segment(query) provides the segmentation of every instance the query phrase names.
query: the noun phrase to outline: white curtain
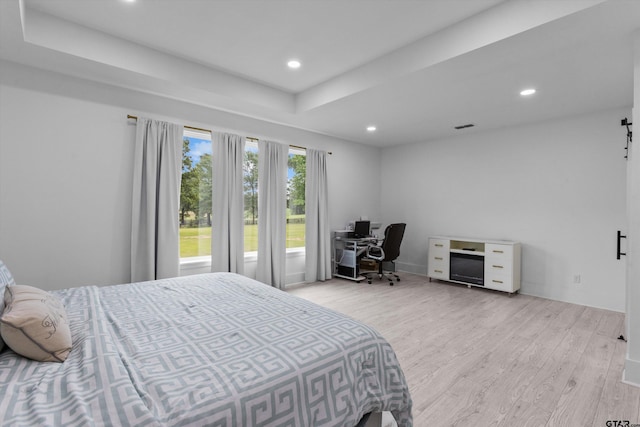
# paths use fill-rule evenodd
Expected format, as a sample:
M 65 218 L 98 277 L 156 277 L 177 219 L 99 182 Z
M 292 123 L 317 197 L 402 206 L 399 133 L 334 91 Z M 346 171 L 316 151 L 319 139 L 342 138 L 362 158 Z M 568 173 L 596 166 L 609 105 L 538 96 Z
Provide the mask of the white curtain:
M 281 289 L 284 287 L 285 277 L 286 237 L 286 196 L 288 157 L 288 145 L 265 141 L 259 141 L 258 166 L 259 164 L 258 179 L 259 184 L 258 195 L 258 255 L 256 273 L 257 280 Z
M 144 118 L 138 118 L 136 130 L 132 203 L 131 268 L 131 282 L 179 276 L 179 208 L 182 162 L 182 146 L 183 126 Z
M 306 155 L 306 173 L 305 204 L 306 220 L 305 233 L 306 259 L 305 278 L 307 282 L 321 281 L 331 279 L 331 247 L 329 217 L 327 171 L 326 164 L 327 152 L 307 148 Z
M 244 274 L 244 213 L 243 162 L 245 146 L 245 137 L 232 134 L 212 132 L 213 144 L 213 174 L 212 197 L 213 206 L 212 221 L 212 254 L 211 259 L 213 272 L 232 272 L 240 274 Z

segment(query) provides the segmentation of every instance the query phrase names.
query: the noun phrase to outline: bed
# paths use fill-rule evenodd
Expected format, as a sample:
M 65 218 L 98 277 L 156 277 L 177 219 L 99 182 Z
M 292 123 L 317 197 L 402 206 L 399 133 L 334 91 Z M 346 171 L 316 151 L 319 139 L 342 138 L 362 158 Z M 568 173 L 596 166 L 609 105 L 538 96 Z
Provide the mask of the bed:
M 399 427 L 412 427 L 411 399 L 403 373 L 389 343 L 373 329 L 348 317 L 242 276 L 230 273 L 214 273 L 178 278 L 103 287 L 87 286 L 51 292 L 65 305 L 73 345 L 64 363 L 32 361 L 6 348 L 0 354 L 0 425 L 35 426 L 133 425 L 138 426 L 356 426 L 370 413 L 391 411 Z

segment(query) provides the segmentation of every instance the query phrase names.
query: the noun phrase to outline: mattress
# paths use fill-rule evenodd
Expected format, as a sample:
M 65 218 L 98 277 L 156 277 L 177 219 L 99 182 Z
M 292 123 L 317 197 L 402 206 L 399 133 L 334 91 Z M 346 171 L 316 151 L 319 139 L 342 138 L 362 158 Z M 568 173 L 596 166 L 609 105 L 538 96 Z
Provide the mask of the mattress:
M 104 287 L 81 287 L 52 292 L 62 299 L 67 312 L 73 339 L 73 349 L 64 364 L 31 361 L 6 349 L 0 355 L 0 424 L 15 426 L 84 426 L 88 425 L 139 426 L 355 426 L 364 415 L 371 412 L 390 411 L 400 427 L 412 426 L 411 399 L 403 373 L 393 350 L 387 341 L 372 328 L 343 315 L 242 276 L 230 273 L 215 273 Z

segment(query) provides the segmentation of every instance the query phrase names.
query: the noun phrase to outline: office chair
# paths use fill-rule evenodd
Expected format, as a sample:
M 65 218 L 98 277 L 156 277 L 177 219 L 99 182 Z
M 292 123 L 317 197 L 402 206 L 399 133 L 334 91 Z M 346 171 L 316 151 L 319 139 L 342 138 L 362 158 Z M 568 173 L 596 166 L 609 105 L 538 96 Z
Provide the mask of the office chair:
M 400 248 L 406 226 L 406 223 L 395 223 L 387 226 L 384 233 L 384 239 L 381 245 L 369 245 L 367 249 L 366 258 L 376 260 L 378 264 L 378 272 L 368 272 L 364 274 L 369 284 L 372 284 L 372 276 L 377 274 L 380 279 L 385 275 L 389 281 L 391 286 L 394 286 L 393 277 L 395 277 L 396 281 L 400 281 L 400 277 L 395 272 L 395 266 L 393 271 L 384 272 L 383 267 L 383 263 L 389 262 L 395 265 L 394 262 L 398 257 L 400 253 Z

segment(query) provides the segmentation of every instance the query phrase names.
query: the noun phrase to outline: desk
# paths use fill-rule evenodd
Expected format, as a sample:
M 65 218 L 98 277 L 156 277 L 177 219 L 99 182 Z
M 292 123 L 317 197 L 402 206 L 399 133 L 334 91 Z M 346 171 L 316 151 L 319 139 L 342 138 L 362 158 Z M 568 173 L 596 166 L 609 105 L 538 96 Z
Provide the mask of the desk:
M 367 278 L 359 274 L 359 262 L 371 242 L 375 242 L 376 238 L 351 238 L 333 235 L 333 276 L 356 281 L 361 281 Z

